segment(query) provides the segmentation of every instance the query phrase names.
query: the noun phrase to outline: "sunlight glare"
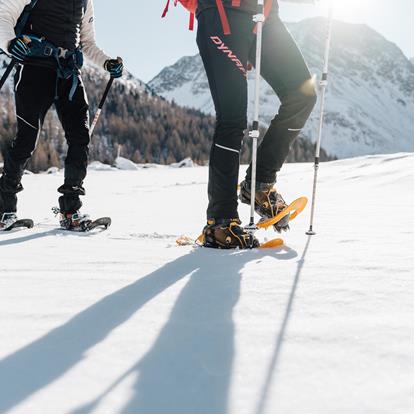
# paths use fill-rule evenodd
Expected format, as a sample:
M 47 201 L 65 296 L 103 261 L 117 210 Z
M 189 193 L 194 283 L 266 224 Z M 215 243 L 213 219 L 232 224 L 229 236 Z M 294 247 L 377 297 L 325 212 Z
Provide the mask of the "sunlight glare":
M 320 0 L 320 7 L 327 10 L 331 2 L 332 2 L 334 9 L 334 15 L 336 19 L 341 20 L 358 20 L 360 15 L 362 20 L 364 16 L 368 15 L 373 12 L 376 7 L 377 2 L 373 0 Z

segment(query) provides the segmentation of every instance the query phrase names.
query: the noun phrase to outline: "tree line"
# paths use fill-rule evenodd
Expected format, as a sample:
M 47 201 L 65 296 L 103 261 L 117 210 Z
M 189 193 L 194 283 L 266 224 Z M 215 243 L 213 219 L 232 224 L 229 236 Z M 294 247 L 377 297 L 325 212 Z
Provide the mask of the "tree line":
M 115 81 L 109 95 L 91 142 L 90 151 L 90 159 L 112 164 L 119 153 L 124 157 L 138 163 L 150 163 L 169 164 L 189 157 L 197 163 L 202 165 L 207 163 L 215 124 L 214 118 L 194 109 L 181 107 L 158 96 L 146 86 L 130 76 L 124 81 Z M 34 172 L 44 171 L 53 166 L 62 168 L 67 149 L 64 134 L 54 111 L 49 111 L 44 124 L 36 150 L 27 168 Z M 16 132 L 16 122 L 14 108 L 14 97 L 10 85 L 2 90 L 0 98 L 0 145 L 2 152 L 10 143 Z M 87 68 L 84 73 L 84 79 L 90 105 L 91 117 L 95 113 L 107 80 L 100 72 L 93 68 Z M 314 144 L 307 140 L 299 138 L 293 145 L 288 161 L 293 162 L 312 161 L 314 154 Z M 249 140 L 245 140 L 242 161 L 247 163 L 250 158 Z M 331 158 L 322 150 L 322 159 L 327 160 Z

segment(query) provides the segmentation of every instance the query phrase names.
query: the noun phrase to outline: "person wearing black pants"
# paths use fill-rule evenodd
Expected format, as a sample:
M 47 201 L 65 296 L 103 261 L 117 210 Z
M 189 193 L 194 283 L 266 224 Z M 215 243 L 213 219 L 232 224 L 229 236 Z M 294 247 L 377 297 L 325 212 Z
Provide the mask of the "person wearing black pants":
M 23 190 L 21 182 L 24 170 L 35 148 L 46 115 L 50 107 L 54 105 L 66 136 L 68 150 L 65 162 L 65 182 L 58 190 L 62 226 L 68 229 L 76 229 L 81 227 L 82 222 L 88 220 L 87 216 L 79 213 L 82 203 L 79 197 L 86 194 L 82 184 L 86 176 L 90 141 L 88 103 L 81 76 L 81 71 L 84 55 L 109 72 L 112 77 L 121 77 L 123 69 L 122 59 L 111 59 L 95 43 L 93 0 L 3 0 L 0 4 L 0 47 L 19 63 L 15 76 L 15 92 L 17 127 L 17 134 L 10 147 L 5 153 L 3 174 L 0 180 L 0 230 L 9 227 L 17 218 L 17 194 Z M 25 22 L 23 28 L 19 26 L 22 20 Z
M 65 132 L 68 145 L 68 150 L 65 162 L 65 183 L 57 190 L 66 196 L 62 197 L 60 202 L 62 211 L 75 212 L 81 208 L 80 196 L 85 194 L 82 184 L 86 174 L 88 158 L 89 130 L 89 123 L 88 104 L 82 81 L 79 76 L 77 87 L 72 99 L 69 101 L 69 95 L 72 84 L 72 79 L 57 80 L 56 70 L 44 67 L 25 65 L 18 68 L 15 75 L 15 96 L 17 120 L 17 134 L 10 148 L 5 155 L 4 169 L 1 189 L 6 193 L 3 197 L 5 205 L 5 211 L 10 212 L 16 211 L 16 188 L 18 193 L 22 188 L 20 181 L 27 163 L 35 149 L 41 126 L 50 107 L 54 104 L 60 121 Z
M 198 22 L 197 42 L 207 75 L 216 111 L 217 120 L 210 157 L 208 194 L 209 202 L 207 213 L 208 223 L 204 230 L 205 245 L 211 247 L 232 248 L 236 247 L 245 248 L 248 235 L 241 229 L 237 209 L 237 190 L 241 144 L 247 125 L 247 70 L 249 63 L 255 65 L 256 43 L 255 24 L 252 19 L 258 1 L 250 2 L 245 7 L 233 8 L 230 1 L 224 3 L 225 11 L 231 33 L 224 35 L 222 12 L 210 1 L 200 0 L 197 14 Z M 273 187 L 276 181 L 276 175 L 286 160 L 290 147 L 304 126 L 316 102 L 316 94 L 313 80 L 301 53 L 289 32 L 278 16 L 278 4 L 274 2 L 263 28 L 262 75 L 273 89 L 281 101 L 279 112 L 272 121 L 258 149 L 257 165 L 256 210 L 262 217 L 271 218 L 286 207 L 286 203 Z M 250 205 L 250 191 L 251 167 L 249 167 L 246 177 L 241 186 L 240 201 Z M 288 217 L 275 225 L 275 229 L 279 231 L 288 229 Z

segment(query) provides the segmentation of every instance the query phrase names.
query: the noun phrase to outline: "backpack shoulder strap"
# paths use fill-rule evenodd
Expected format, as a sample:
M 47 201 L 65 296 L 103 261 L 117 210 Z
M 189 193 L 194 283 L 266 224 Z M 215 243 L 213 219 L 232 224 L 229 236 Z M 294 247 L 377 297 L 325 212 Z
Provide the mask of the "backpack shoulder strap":
M 20 17 L 19 18 L 15 27 L 15 32 L 16 36 L 20 36 L 22 33 L 27 23 L 29 18 L 32 11 L 35 7 L 38 1 L 39 0 L 31 0 L 30 4 L 27 5 L 24 9 Z

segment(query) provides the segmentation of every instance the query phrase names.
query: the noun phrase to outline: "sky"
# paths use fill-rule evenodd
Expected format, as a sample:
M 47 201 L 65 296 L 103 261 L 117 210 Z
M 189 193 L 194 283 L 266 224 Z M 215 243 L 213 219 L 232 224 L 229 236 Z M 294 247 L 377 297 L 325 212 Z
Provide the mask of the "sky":
M 124 58 L 128 70 L 144 81 L 149 81 L 165 67 L 174 63 L 181 57 L 185 55 L 193 55 L 197 53 L 197 47 L 195 41 L 195 32 L 188 31 L 188 13 L 181 7 L 171 8 L 166 19 L 160 19 L 166 0 L 127 0 L 109 1 L 95 0 L 95 16 L 98 43 L 112 56 L 120 56 Z M 408 57 L 414 57 L 414 0 L 333 0 L 335 4 L 335 17 L 339 20 L 355 23 L 365 23 L 398 45 Z M 327 4 L 329 0 L 321 0 L 315 5 L 298 5 L 280 2 L 280 14 L 284 21 L 295 22 L 309 17 L 327 15 L 328 8 Z

